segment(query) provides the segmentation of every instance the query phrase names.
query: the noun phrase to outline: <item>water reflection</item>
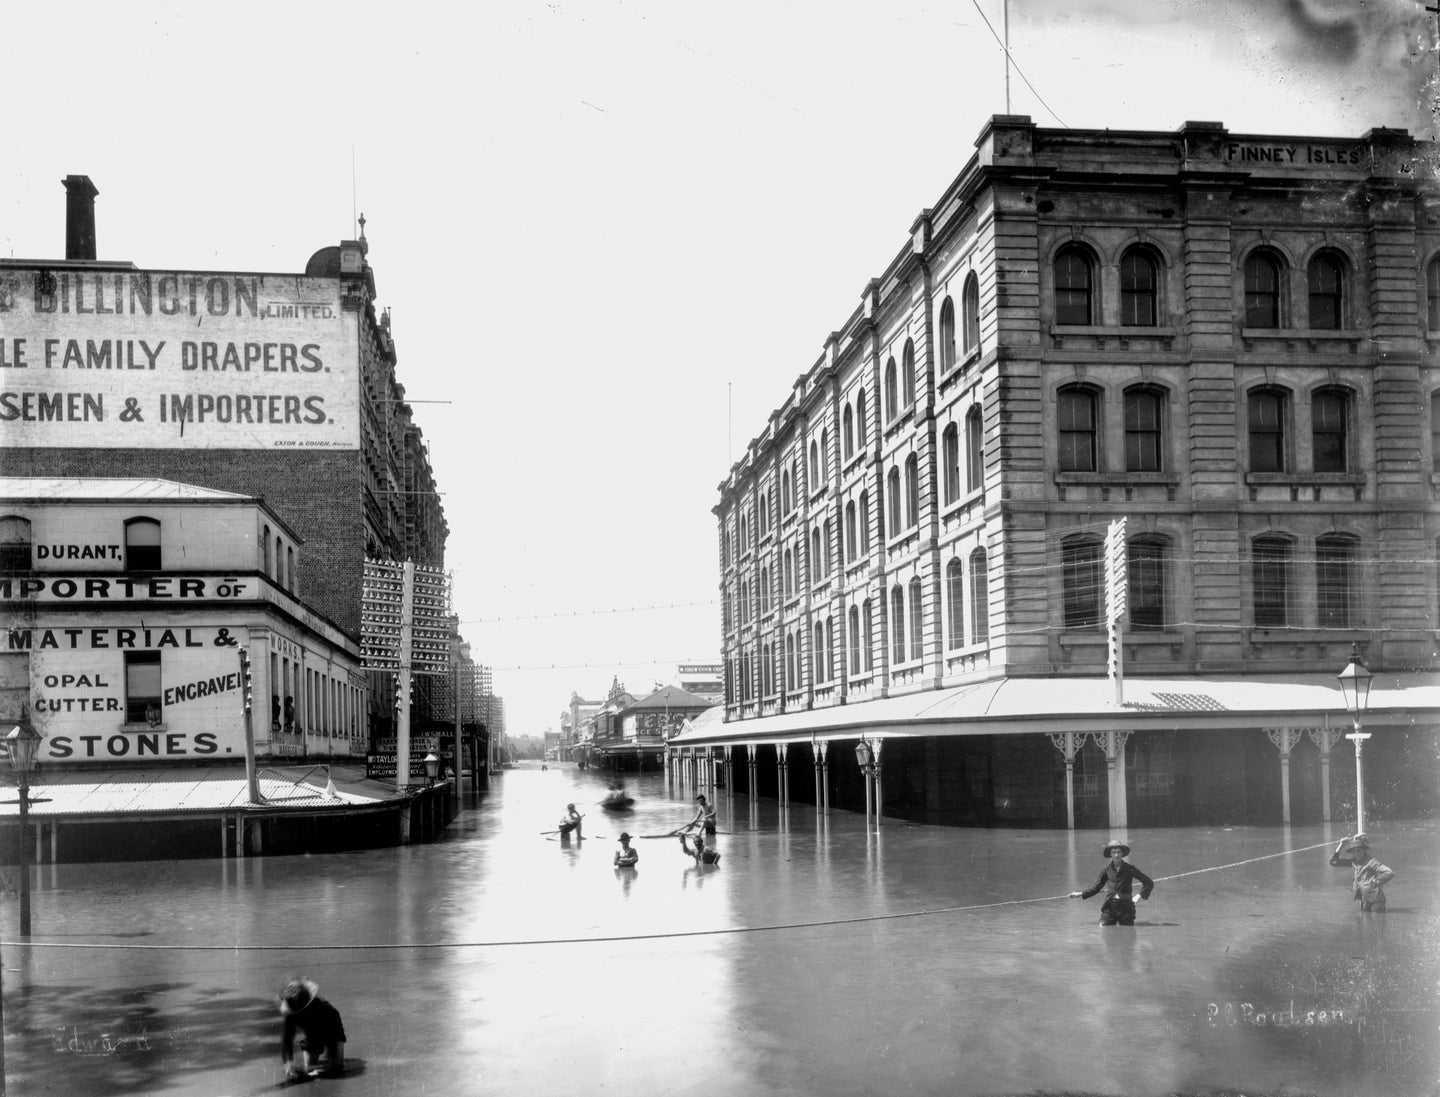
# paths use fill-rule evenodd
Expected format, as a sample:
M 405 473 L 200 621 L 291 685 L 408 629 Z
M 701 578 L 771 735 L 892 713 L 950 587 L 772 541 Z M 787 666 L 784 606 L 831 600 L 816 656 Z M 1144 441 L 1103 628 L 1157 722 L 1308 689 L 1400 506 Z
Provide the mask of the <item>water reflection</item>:
M 1319 827 L 1131 831 L 1135 859 L 1158 883 L 1136 927 L 1098 927 L 1096 905 L 1060 898 L 1095 881 L 1109 834 L 886 826 L 868 833 L 862 816 L 718 796 L 720 868 L 698 867 L 670 833 L 693 817 L 694 790 L 659 774 L 626 781 L 636 803 L 628 813 L 602 813 L 604 775 L 513 769 L 436 844 L 324 857 L 53 867 L 36 887 L 37 938 L 62 942 L 225 946 L 204 951 L 79 951 L 6 944 L 5 1010 L 12 1092 L 253 1094 L 273 1084 L 279 1032 L 272 995 L 288 974 L 306 971 L 344 1014 L 352 1052 L 366 1071 L 346 1083 L 349 1097 L 412 1091 L 421 1076 L 427 1092 L 587 1094 L 605 1087 L 640 1094 L 692 1089 L 712 1097 L 776 1095 L 1209 1092 L 1229 1088 L 1333 1094 L 1423 1094 L 1440 1071 L 1434 989 L 1440 979 L 1440 847 L 1434 826 L 1397 826 L 1385 837 L 1386 861 L 1397 870 L 1389 915 L 1361 916 L 1348 901 L 1349 873 L 1328 866 L 1330 833 Z M 586 812 L 586 839 L 563 842 L 543 835 L 569 800 Z M 54 1049 L 60 1029 L 80 1047 L 108 1032 L 131 1040 L 107 1055 Z M 635 836 L 639 867 L 617 870 L 612 859 L 621 829 Z M 0 911 L 13 940 L 13 903 Z M 1285 845 L 1315 849 L 1276 858 Z

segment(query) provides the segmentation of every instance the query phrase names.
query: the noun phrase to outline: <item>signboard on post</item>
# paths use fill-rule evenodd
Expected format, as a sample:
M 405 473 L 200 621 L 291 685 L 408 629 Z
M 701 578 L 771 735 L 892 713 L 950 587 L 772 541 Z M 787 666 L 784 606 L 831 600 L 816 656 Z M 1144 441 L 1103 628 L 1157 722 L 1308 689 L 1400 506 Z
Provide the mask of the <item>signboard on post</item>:
M 1108 645 L 1108 673 L 1115 685 L 1115 701 L 1117 705 L 1123 705 L 1123 620 L 1127 610 L 1128 592 L 1128 553 L 1126 537 L 1127 519 L 1122 517 L 1111 522 L 1107 530 L 1105 545 L 1105 568 Z

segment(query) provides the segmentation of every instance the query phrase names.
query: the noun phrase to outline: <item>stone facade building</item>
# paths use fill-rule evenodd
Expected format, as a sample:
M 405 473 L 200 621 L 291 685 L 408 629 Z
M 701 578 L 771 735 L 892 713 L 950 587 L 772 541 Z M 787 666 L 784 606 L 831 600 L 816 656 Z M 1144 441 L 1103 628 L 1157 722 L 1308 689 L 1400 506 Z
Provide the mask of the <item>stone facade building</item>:
M 978 137 L 975 153 L 805 372 L 721 484 L 718 508 L 726 693 L 724 708 L 679 739 L 686 751 L 748 752 L 762 792 L 776 792 L 790 761 L 824 764 L 831 741 L 866 739 L 880 763 L 877 793 L 892 812 L 934 820 L 1089 825 L 1329 818 L 1354 799 L 1348 719 L 1335 678 L 1355 649 L 1376 677 L 1368 714 L 1370 789 L 1383 812 L 1436 806 L 1435 786 L 1412 767 L 1437 744 L 1437 542 L 1440 538 L 1440 202 L 1434 146 L 1389 129 L 1350 139 L 1231 134 L 1218 123 L 1187 123 L 1176 132 L 1043 130 L 1022 116 L 994 116 Z M 866 780 L 847 752 L 828 751 L 828 776 L 842 800 Z M 1122 602 L 1112 643 L 1109 609 Z

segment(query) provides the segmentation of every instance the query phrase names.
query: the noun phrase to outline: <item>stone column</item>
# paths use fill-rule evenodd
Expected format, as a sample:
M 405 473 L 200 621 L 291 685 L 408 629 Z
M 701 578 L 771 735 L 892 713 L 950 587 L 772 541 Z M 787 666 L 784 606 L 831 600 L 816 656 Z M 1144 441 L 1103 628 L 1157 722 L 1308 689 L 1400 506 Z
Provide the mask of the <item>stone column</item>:
M 778 799 L 781 806 L 788 806 L 789 798 L 789 777 L 787 755 L 788 743 L 781 742 L 776 744 L 778 780 Z
M 1331 748 L 1343 733 L 1341 728 L 1320 727 L 1309 729 L 1308 733 L 1313 742 L 1319 747 L 1321 763 L 1322 809 L 1322 818 L 1324 822 L 1331 822 L 1330 767 Z
M 1107 764 L 1107 782 L 1109 806 L 1109 818 L 1111 829 L 1122 833 L 1128 826 L 1128 806 L 1124 766 L 1124 746 L 1131 733 L 1127 731 L 1108 731 L 1091 733 L 1097 745 L 1104 751 Z
M 1266 735 L 1279 750 L 1280 754 L 1282 805 L 1282 823 L 1287 824 L 1291 823 L 1290 761 L 1291 751 L 1303 734 L 1302 729 L 1288 728 L 1265 728 Z
M 1075 758 L 1086 737 L 1085 733 L 1069 732 L 1052 733 L 1049 737 L 1056 748 L 1061 751 L 1064 757 L 1066 776 L 1067 826 L 1072 831 L 1075 827 L 1074 776 L 1074 764 Z

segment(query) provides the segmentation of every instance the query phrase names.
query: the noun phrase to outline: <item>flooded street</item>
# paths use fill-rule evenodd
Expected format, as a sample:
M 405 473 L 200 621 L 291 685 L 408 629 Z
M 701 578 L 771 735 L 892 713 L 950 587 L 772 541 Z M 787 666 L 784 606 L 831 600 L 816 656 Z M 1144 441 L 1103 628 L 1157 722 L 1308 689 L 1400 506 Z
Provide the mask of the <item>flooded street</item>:
M 530 764 L 505 773 L 431 845 L 308 857 L 45 866 L 36 876 L 33 945 L 18 944 L 16 904 L 3 905 L 5 1059 L 11 1094 L 259 1094 L 281 1083 L 276 992 L 289 975 L 306 973 L 345 1017 L 349 1074 L 306 1084 L 312 1094 L 747 1095 L 1248 1093 L 1426 1095 L 1439 1087 L 1440 850 L 1435 823 L 1373 823 L 1374 854 L 1395 870 L 1388 914 L 1362 916 L 1349 898 L 1350 870 L 1327 864 L 1344 826 L 1130 831 L 1131 861 L 1158 882 L 1134 929 L 1098 927 L 1099 901 L 1064 897 L 1096 882 L 1108 833 L 911 827 L 893 820 L 869 835 L 862 816 L 718 796 L 720 866 L 699 868 L 666 833 L 692 818 L 694 793 L 655 773 L 626 780 L 636 809 L 610 816 L 599 807 L 606 775 Z M 546 837 L 570 800 L 585 814 L 583 842 Z M 634 833 L 641 860 L 633 871 L 611 865 L 621 829 Z

